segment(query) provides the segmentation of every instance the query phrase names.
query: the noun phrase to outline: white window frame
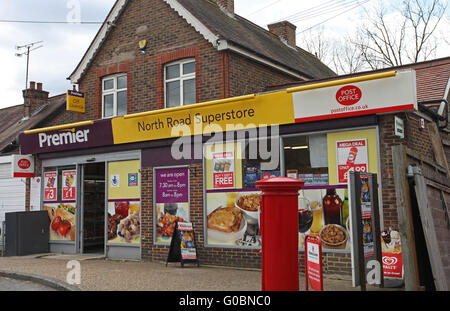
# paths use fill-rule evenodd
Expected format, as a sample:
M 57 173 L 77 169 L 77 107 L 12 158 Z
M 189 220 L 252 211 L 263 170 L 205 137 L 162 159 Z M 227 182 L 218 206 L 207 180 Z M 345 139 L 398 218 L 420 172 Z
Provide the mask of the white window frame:
M 183 93 L 184 85 L 184 81 L 187 80 L 195 79 L 195 86 L 194 84 L 195 93 L 197 96 L 196 87 L 197 83 L 196 74 L 196 70 L 192 73 L 187 74 L 183 75 L 183 65 L 188 63 L 192 63 L 196 64 L 195 58 L 189 58 L 165 64 L 163 69 L 164 71 L 164 107 L 167 108 L 167 83 L 176 81 L 180 81 L 180 102 L 178 106 L 184 106 L 184 91 Z M 167 79 L 167 72 L 166 68 L 174 65 L 178 65 L 180 69 L 180 76 L 176 78 L 171 79 Z
M 128 85 L 124 88 L 118 89 L 117 86 L 117 81 L 119 77 L 123 77 L 123 76 L 127 77 L 127 85 L 128 83 L 128 78 L 126 73 L 121 73 L 119 74 L 115 74 L 104 77 L 101 81 L 102 85 L 102 118 L 106 119 L 118 116 L 117 97 L 118 92 L 127 91 L 127 95 L 129 94 L 128 93 L 127 89 Z M 113 114 L 110 116 L 105 116 L 105 105 L 104 98 L 105 100 L 105 95 L 110 95 L 112 94 L 113 96 Z M 113 80 L 113 88 L 108 90 L 105 90 L 105 81 L 107 81 L 108 80 Z M 128 106 L 128 100 L 127 102 L 127 108 Z

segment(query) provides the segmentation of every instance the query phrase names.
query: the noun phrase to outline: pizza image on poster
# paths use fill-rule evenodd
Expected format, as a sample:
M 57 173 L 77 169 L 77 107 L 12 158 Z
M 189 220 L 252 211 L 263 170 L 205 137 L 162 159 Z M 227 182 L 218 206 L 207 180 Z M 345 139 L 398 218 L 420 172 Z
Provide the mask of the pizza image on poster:
M 338 179 L 338 184 L 346 184 L 348 181 L 348 172 L 353 171 L 363 173 L 367 173 L 369 168 L 368 165 L 368 148 L 367 139 L 357 139 L 353 140 L 336 141 L 336 160 Z

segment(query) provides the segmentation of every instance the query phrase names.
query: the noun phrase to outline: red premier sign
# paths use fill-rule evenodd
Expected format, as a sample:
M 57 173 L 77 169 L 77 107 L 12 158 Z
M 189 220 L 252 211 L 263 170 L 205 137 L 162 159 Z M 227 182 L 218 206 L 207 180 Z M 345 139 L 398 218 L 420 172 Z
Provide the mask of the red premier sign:
M 305 238 L 305 267 L 306 289 L 308 291 L 310 286 L 313 291 L 323 291 L 323 282 L 322 259 L 322 250 L 321 241 L 318 236 L 310 235 L 306 235 Z

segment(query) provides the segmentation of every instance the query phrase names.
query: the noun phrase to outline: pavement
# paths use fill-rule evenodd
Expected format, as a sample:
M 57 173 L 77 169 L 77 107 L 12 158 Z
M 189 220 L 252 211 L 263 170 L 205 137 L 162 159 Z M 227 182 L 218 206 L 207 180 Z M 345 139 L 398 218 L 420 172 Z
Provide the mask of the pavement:
M 35 290 L 26 284 L 36 283 L 59 290 L 106 291 L 261 291 L 261 270 L 210 266 L 200 266 L 185 264 L 183 269 L 179 263 L 171 263 L 167 266 L 162 262 L 136 261 L 128 261 L 106 259 L 102 256 L 88 255 L 40 254 L 18 257 L 0 257 L 0 278 L 17 279 L 30 282 L 23 285 L 24 290 Z M 360 287 L 353 287 L 350 276 L 337 276 L 324 275 L 324 291 L 360 291 Z M 367 286 L 368 291 L 394 291 L 404 290 L 404 288 L 381 288 L 374 286 Z M 300 290 L 305 291 L 304 276 L 300 274 Z M 20 283 L 11 285 L 11 290 L 21 290 Z M 4 290 L 8 285 L 0 280 L 0 290 Z M 79 280 L 75 277 L 79 262 Z
M 46 286 L 38 282 L 21 280 L 13 278 L 4 277 L 0 277 L 0 291 L 54 291 L 58 290 L 52 287 Z

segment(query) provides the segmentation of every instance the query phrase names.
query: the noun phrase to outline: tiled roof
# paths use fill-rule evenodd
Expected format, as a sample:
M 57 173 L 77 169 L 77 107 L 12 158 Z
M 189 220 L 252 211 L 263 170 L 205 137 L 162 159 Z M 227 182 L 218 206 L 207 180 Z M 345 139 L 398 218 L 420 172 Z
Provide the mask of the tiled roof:
M 221 10 L 214 1 L 208 0 L 177 0 L 216 35 L 252 52 L 307 76 L 312 79 L 318 79 L 333 76 L 336 74 L 324 64 L 316 57 L 304 50 L 300 48 L 295 49 L 286 45 L 278 37 L 267 30 L 256 25 L 244 18 L 236 14 L 230 15 Z
M 19 134 L 26 130 L 32 129 L 40 126 L 45 121 L 60 109 L 64 107 L 66 102 L 66 94 L 50 97 L 46 105 L 42 106 L 42 108 L 33 113 L 29 119 L 25 120 L 23 119 L 24 105 L 19 105 L 6 108 L 0 110 L 1 121 L 0 124 L 0 154 L 10 144 L 15 141 Z
M 230 48 L 218 45 L 217 40 L 227 41 L 242 49 L 245 55 L 253 55 L 295 73 L 308 79 L 317 79 L 334 76 L 334 72 L 313 55 L 300 48 L 293 48 L 286 45 L 275 35 L 266 30 L 235 14 L 228 14 L 218 7 L 214 0 L 164 0 L 193 26 L 201 28 L 200 33 L 218 50 Z M 76 85 L 92 60 L 107 38 L 109 31 L 114 23 L 123 12 L 130 0 L 117 0 L 91 44 L 69 79 Z M 180 8 L 188 12 L 187 16 L 180 12 Z M 196 21 L 191 21 L 191 17 Z

